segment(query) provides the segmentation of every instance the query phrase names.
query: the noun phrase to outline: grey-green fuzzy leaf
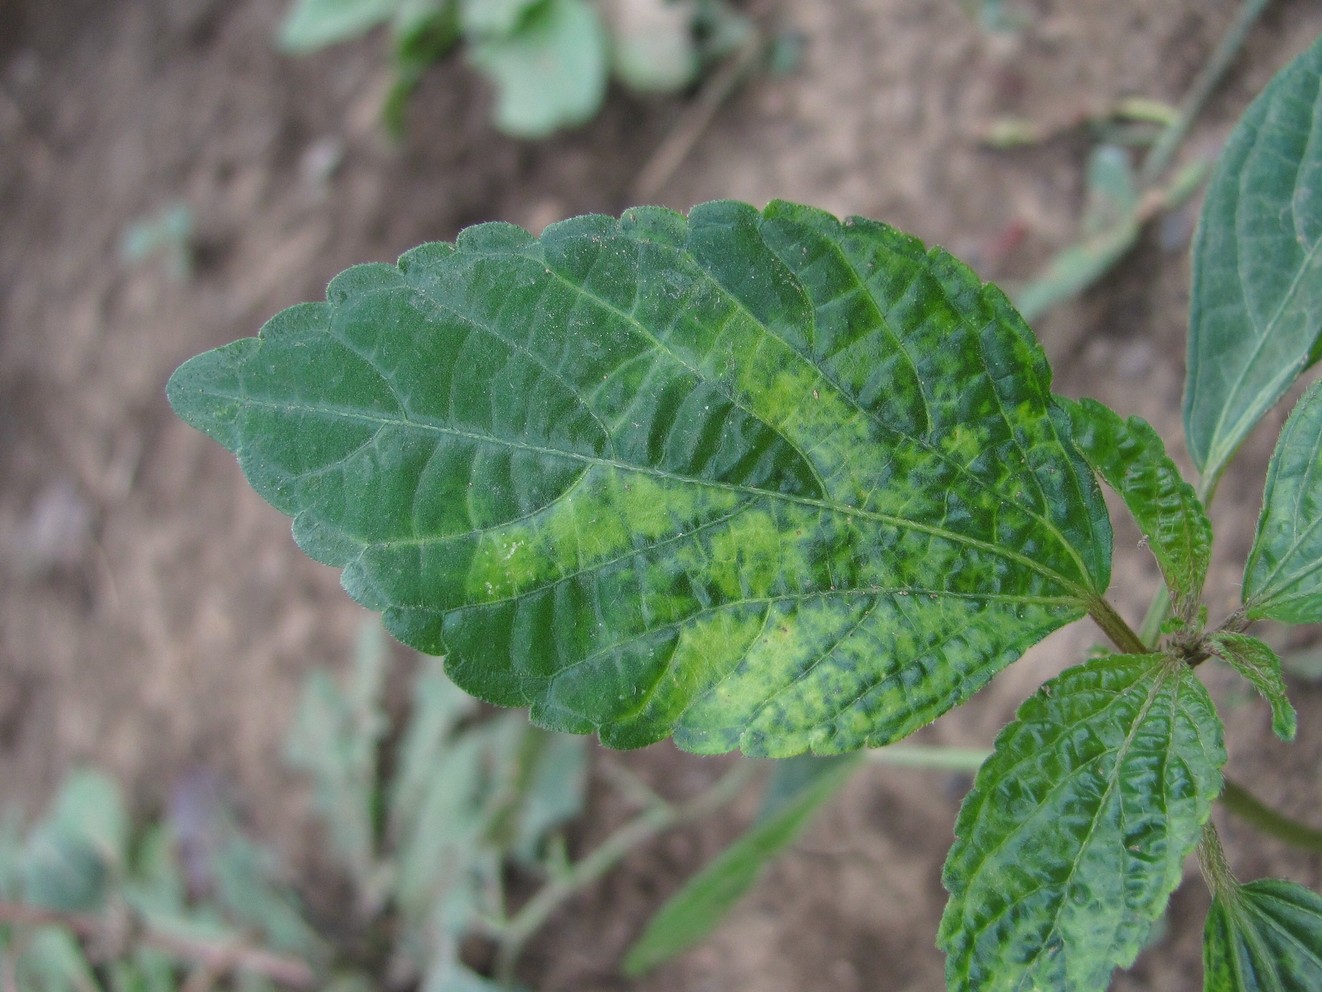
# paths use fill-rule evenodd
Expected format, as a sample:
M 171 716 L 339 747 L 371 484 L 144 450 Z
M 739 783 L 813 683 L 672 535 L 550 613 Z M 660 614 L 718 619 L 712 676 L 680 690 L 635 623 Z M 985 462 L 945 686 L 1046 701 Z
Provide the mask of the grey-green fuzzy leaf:
M 1248 615 L 1253 619 L 1269 618 L 1291 623 L 1322 623 L 1322 383 L 1315 384 L 1305 393 L 1282 430 L 1269 466 L 1262 511 L 1244 573 L 1243 594 Z
M 1303 370 L 1317 360 L 1322 317 L 1322 42 L 1321 38 L 1276 77 L 1238 122 L 1209 185 L 1193 253 L 1194 270 L 1184 414 L 1187 441 L 1193 460 L 1204 476 L 1214 480 L 1261 417 L 1280 399 Z

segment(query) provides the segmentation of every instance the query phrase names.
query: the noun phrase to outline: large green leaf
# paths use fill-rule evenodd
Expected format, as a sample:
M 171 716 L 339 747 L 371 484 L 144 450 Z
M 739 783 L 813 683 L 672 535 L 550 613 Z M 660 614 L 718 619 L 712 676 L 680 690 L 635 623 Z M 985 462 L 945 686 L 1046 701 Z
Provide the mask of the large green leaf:
M 1242 592 L 1250 618 L 1270 618 L 1290 623 L 1322 623 L 1322 383 L 1316 383 L 1304 395 L 1289 418 L 1279 438 L 1269 466 L 1263 505 L 1254 544 L 1246 563 Z
M 946 976 L 951 989 L 1003 990 L 1044 989 L 1059 992 L 1105 990 L 1113 968 L 1131 964 L 1181 876 L 1183 859 L 1194 847 L 1220 787 L 1224 751 L 1221 725 L 1208 695 L 1188 665 L 1160 655 L 1111 656 L 1064 672 L 1023 704 L 1014 723 L 1003 730 L 961 810 L 943 879 L 951 895 L 941 924 L 939 942 L 948 955 Z
M 838 791 L 855 769 L 859 754 L 822 758 L 803 756 L 776 764 L 767 799 L 755 823 L 676 892 L 650 920 L 643 934 L 631 947 L 624 961 L 625 972 L 631 975 L 642 974 L 705 938 L 754 884 L 768 863 L 796 840 L 809 823 L 813 814 Z
M 1204 930 L 1204 992 L 1314 992 L 1322 987 L 1322 896 L 1289 881 L 1266 879 L 1232 886 L 1216 894 Z
M 1196 603 L 1205 579 L 1210 558 L 1212 532 L 1206 513 L 1192 486 L 1186 483 L 1167 454 L 1159 434 L 1146 422 L 1134 416 L 1127 421 L 1097 401 L 1087 399 L 1077 402 L 1058 400 L 1071 416 L 1075 442 L 1082 454 L 1104 480 L 1121 495 L 1139 525 L 1177 603 Z
M 1068 438 L 1069 418 L 1051 406 L 1049 370 L 1039 347 L 999 290 L 982 284 L 956 260 L 884 225 L 776 202 L 764 211 L 720 201 L 681 215 L 654 207 L 563 222 L 536 239 L 512 225 L 488 224 L 405 255 L 397 266 L 353 267 L 331 283 L 328 303 L 293 307 L 270 321 L 261 334 L 193 359 L 172 377 L 169 397 L 181 416 L 234 450 L 256 490 L 295 519 L 295 538 L 313 558 L 344 567 L 343 585 L 406 643 L 447 656 L 448 673 L 468 692 L 503 705 L 532 705 L 533 719 L 556 730 L 594 731 L 613 746 L 639 746 L 673 734 L 686 749 L 780 755 L 839 752 L 898 739 L 965 699 L 1031 644 L 1095 604 L 1109 579 L 1110 529 L 1099 490 Z
M 1193 252 L 1194 271 L 1184 416 L 1188 447 L 1196 465 L 1210 480 L 1216 477 L 1263 414 L 1278 401 L 1303 369 L 1317 360 L 1322 319 L 1322 42 L 1322 38 L 1277 76 L 1238 122 L 1210 183 Z

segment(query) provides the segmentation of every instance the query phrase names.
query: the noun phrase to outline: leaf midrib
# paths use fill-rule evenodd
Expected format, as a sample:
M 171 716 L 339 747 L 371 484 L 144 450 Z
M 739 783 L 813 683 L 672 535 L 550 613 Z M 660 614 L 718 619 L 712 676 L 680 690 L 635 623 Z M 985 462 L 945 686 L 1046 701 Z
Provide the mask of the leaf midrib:
M 1221 453 L 1226 435 L 1222 433 L 1231 411 L 1231 399 L 1238 396 L 1249 373 L 1256 365 L 1266 345 L 1276 332 L 1277 326 L 1305 283 L 1304 276 L 1310 269 L 1315 258 L 1322 250 L 1322 240 L 1316 240 L 1303 256 L 1288 289 L 1267 321 L 1258 326 L 1250 315 L 1247 294 L 1241 291 L 1239 298 L 1245 322 L 1258 333 L 1251 352 L 1240 366 L 1237 377 L 1227 392 L 1227 397 L 1211 433 L 1207 463 L 1213 473 L 1228 461 L 1229 453 Z M 1237 232 L 1235 240 L 1236 257 L 1235 266 L 1239 287 L 1249 285 L 1242 270 L 1245 259 L 1241 238 Z M 1246 405 L 1232 426 L 1234 433 L 1238 433 L 1246 420 L 1251 420 L 1253 411 L 1262 406 L 1260 393 L 1254 403 Z M 1283 379 L 1292 381 L 1294 372 L 1300 361 L 1306 362 L 1309 349 L 1305 349 L 1302 356 L 1267 384 L 1272 387 Z M 1292 189 L 1297 193 L 1298 183 L 1297 177 Z M 1243 195 L 1236 202 L 1245 202 Z
M 1118 772 L 1138 730 L 1164 684 L 1166 676 L 1158 672 L 1123 741 L 1113 750 L 1104 751 L 1075 769 L 1075 774 L 1111 755 L 1115 756 L 1114 773 L 1108 777 L 1106 789 L 1097 802 L 1088 832 L 1078 846 L 1080 856 L 1087 847 L 1095 833 L 1102 813 L 1120 778 Z M 1063 909 L 1070 884 L 1077 870 L 1081 856 L 1072 860 L 1068 877 L 1059 887 L 1061 895 L 1052 917 L 1051 931 L 1053 935 L 1058 933 L 1060 914 Z M 1012 830 L 981 857 L 966 873 L 969 878 L 974 877 L 1018 834 Z M 1154 674 L 1149 670 L 1140 674 L 1139 678 L 1115 694 L 1113 698 L 1089 717 L 1093 719 L 1122 702 L 1130 690 L 1141 680 Z M 1055 785 L 1034 807 L 1033 812 L 1041 810 L 1048 800 L 1066 786 L 1074 775 Z M 1033 755 L 1025 754 L 1014 761 L 1000 775 L 1003 780 Z M 977 933 L 986 932 L 1003 913 L 982 922 Z M 1033 956 L 1034 963 L 1040 959 L 1042 950 Z M 1154 657 L 1152 661 L 1154 668 L 1162 662 Z M 1043 941 L 1043 952 L 1049 941 Z M 1003 912 L 1009 912 L 1012 907 L 1007 907 Z
M 744 303 L 695 263 L 691 268 L 737 310 L 764 332 L 768 338 L 776 340 L 801 361 L 807 363 L 813 373 L 832 386 L 836 393 L 866 419 L 884 433 L 900 438 L 920 448 L 933 458 L 951 467 L 973 487 L 990 495 L 1003 504 L 1013 505 L 984 480 L 968 471 L 966 466 L 953 461 L 943 452 L 932 447 L 926 439 L 905 433 L 878 419 L 874 413 L 861 406 L 855 398 L 791 343 L 778 335 L 745 307 Z M 631 325 L 639 335 L 650 341 L 679 365 L 706 381 L 700 370 L 687 364 L 630 313 L 625 312 L 563 274 L 546 259 L 518 250 L 508 252 L 473 252 L 471 256 L 492 259 L 521 258 L 553 276 L 569 289 Z M 1057 539 L 1059 545 L 1074 562 L 1081 575 L 1090 576 L 1090 570 L 1070 541 L 1065 538 L 1054 521 L 1036 511 L 1013 504 Z M 797 444 L 742 403 L 739 397 L 721 389 L 730 402 L 773 430 L 789 445 L 794 448 L 817 475 L 815 463 Z M 1051 571 L 1034 568 L 1037 572 L 1058 578 L 1085 601 L 1092 598 L 1091 591 Z M 994 390 L 1001 416 L 1017 449 L 1027 457 L 1007 416 L 1000 393 Z M 961 309 L 950 300 L 939 280 L 934 280 L 936 287 L 967 328 L 974 330 L 964 319 Z M 979 341 L 978 358 L 987 374 L 986 357 Z M 1030 471 L 1031 484 L 1041 493 L 1041 481 Z M 932 418 L 924 399 L 924 414 L 929 424 Z M 1013 558 L 1033 567 L 1029 558 Z M 809 305 L 815 310 L 816 304 L 809 298 Z M 676 254 L 682 254 L 678 248 L 670 248 Z M 1045 408 L 1041 416 L 1049 420 Z M 907 361 L 909 357 L 907 349 L 903 349 Z M 648 242 L 658 249 L 665 247 Z
M 1005 547 L 957 533 L 944 528 L 900 517 L 820 499 L 681 475 L 654 467 L 552 448 L 414 419 L 391 417 L 333 405 L 315 405 L 270 399 L 256 399 L 241 392 L 212 390 L 209 396 L 284 413 L 300 413 L 360 422 L 380 428 L 421 430 L 474 442 L 508 447 L 521 451 L 579 462 L 588 466 L 647 476 L 669 483 L 701 486 L 744 495 L 754 495 L 922 533 L 999 557 L 1045 576 L 1070 593 L 1070 601 L 1084 606 L 1094 598 L 1088 589 L 1031 557 Z M 417 544 L 426 543 L 430 539 L 416 538 Z

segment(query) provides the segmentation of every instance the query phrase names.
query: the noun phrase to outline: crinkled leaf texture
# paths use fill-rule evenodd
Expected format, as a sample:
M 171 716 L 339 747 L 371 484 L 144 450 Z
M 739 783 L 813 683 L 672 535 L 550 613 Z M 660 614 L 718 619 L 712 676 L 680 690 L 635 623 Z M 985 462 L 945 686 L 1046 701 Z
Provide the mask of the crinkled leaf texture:
M 1204 992 L 1315 992 L 1322 987 L 1322 896 L 1294 883 L 1275 879 L 1265 879 L 1234 886 L 1214 897 L 1204 931 Z
M 943 878 L 950 895 L 938 938 L 947 955 L 947 981 L 953 989 L 1101 992 L 1115 967 L 1131 964 L 1181 876 L 1183 860 L 1197 842 L 1221 783 L 1225 757 L 1221 725 L 1209 696 L 1189 666 L 1161 655 L 1110 656 L 1064 672 L 1023 704 L 1015 721 L 1003 731 L 961 810 Z
M 1215 478 L 1264 413 L 1280 399 L 1303 370 L 1318 359 L 1322 328 L 1322 42 L 1321 38 L 1277 76 L 1239 120 L 1209 185 L 1193 253 L 1193 282 L 1184 415 L 1188 448 L 1203 475 Z
M 1211 641 L 1218 655 L 1249 681 L 1269 704 L 1271 709 L 1273 730 L 1282 740 L 1289 741 L 1294 739 L 1297 729 L 1297 715 L 1288 698 L 1280 659 L 1269 645 L 1254 636 L 1222 631 L 1213 635 Z
M 1123 499 L 1139 525 L 1177 603 L 1196 603 L 1202 590 L 1210 558 L 1212 535 L 1210 523 L 1193 487 L 1185 482 L 1155 430 L 1139 417 L 1123 418 L 1095 400 L 1072 401 L 1057 399 L 1071 416 L 1075 443 L 1087 461 Z
M 1289 623 L 1322 623 L 1322 383 L 1315 383 L 1297 404 L 1280 435 L 1269 466 L 1263 506 L 1254 543 L 1245 567 L 1243 590 L 1248 615 L 1253 619 L 1269 618 Z
M 656 207 L 562 222 L 537 239 L 513 225 L 485 224 L 386 264 L 350 268 L 330 285 L 327 303 L 291 307 L 251 338 L 192 359 L 172 377 L 169 396 L 179 415 L 235 451 L 254 488 L 294 519 L 295 538 L 312 557 L 344 568 L 343 585 L 406 643 L 447 657 L 447 671 L 462 688 L 490 702 L 531 706 L 534 721 L 555 729 L 599 733 L 612 746 L 640 746 L 670 735 L 695 752 L 836 753 L 899 739 L 965 699 L 1031 644 L 1095 604 L 1109 577 L 1111 531 L 1096 483 L 1068 439 L 1068 417 L 1052 406 L 1043 352 L 1003 296 L 948 255 L 877 222 L 839 220 L 808 207 L 715 202 L 684 216 Z

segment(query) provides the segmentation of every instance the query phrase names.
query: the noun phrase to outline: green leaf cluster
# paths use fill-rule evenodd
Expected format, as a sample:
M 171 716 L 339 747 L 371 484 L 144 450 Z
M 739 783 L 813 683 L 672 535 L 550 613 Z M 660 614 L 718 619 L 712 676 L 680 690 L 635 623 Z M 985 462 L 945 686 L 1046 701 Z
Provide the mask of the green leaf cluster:
M 493 121 L 501 131 L 520 138 L 539 138 L 585 122 L 597 114 L 612 76 L 636 92 L 677 92 L 695 81 L 704 66 L 750 38 L 752 27 L 718 0 L 295 0 L 280 30 L 280 42 L 288 51 L 306 52 L 353 38 L 381 25 L 389 25 L 395 54 L 396 83 L 386 104 L 387 123 L 396 131 L 402 129 L 405 103 L 426 68 L 462 42 L 470 62 L 495 89 Z
M 352 267 L 331 282 L 325 302 L 289 308 L 251 337 L 190 360 L 170 380 L 169 397 L 180 416 L 233 451 L 255 489 L 294 520 L 294 538 L 312 557 L 342 569 L 344 587 L 404 642 L 440 656 L 457 685 L 490 703 L 529 707 L 534 723 L 630 748 L 670 737 L 688 750 L 774 756 L 843 755 L 896 741 L 958 705 L 1050 631 L 1088 614 L 1118 649 L 1048 681 L 1003 732 L 962 808 L 943 880 L 951 894 L 940 932 L 951 988 L 1098 990 L 1141 949 L 1196 845 L 1211 864 L 1210 808 L 1223 787 L 1223 726 L 1195 670 L 1210 657 L 1224 658 L 1267 699 L 1280 737 L 1296 730 L 1278 658 L 1248 627 L 1253 621 L 1322 622 L 1322 386 L 1307 390 L 1276 443 L 1238 611 L 1211 627 L 1201 601 L 1213 536 L 1204 505 L 1246 434 L 1319 355 L 1322 41 L 1282 72 L 1243 118 L 1212 181 L 1196 240 L 1185 425 L 1199 483 L 1187 484 L 1152 427 L 1095 403 L 1055 397 L 1044 352 L 1007 298 L 951 257 L 883 224 L 788 204 L 705 203 L 685 216 L 653 207 L 563 221 L 536 238 L 509 224 L 483 224 L 385 265 Z M 627 962 L 640 970 L 685 944 L 750 884 L 763 857 L 786 845 L 832 789 L 840 765 L 822 765 L 662 914 Z M 1217 900 L 1208 929 L 1209 988 L 1305 987 L 1256 979 L 1264 955 L 1300 927 L 1314 948 L 1321 923 L 1310 898 L 1230 882 L 1228 871 L 1209 874 Z M 1116 490 L 1144 533 L 1174 610 L 1163 639 L 1138 635 L 1108 603 L 1112 530 L 1097 480 Z
M 310 678 L 286 747 L 288 761 L 311 778 L 317 807 L 338 860 L 348 871 L 356 897 L 355 917 L 360 928 L 389 934 L 393 973 L 424 988 L 463 990 L 495 988 L 463 962 L 458 952 L 468 935 L 484 933 L 505 915 L 505 870 L 512 862 L 537 875 L 560 870 L 561 853 L 554 840 L 557 829 L 581 810 L 586 786 L 586 757 L 583 739 L 541 732 L 510 713 L 493 720 L 478 719 L 471 698 L 454 688 L 434 659 L 422 659 L 412 687 L 409 719 L 396 746 L 386 749 L 384 707 L 386 652 L 378 626 L 366 628 L 353 680 L 345 690 L 321 673 Z M 374 976 L 367 970 L 358 976 L 370 988 Z

